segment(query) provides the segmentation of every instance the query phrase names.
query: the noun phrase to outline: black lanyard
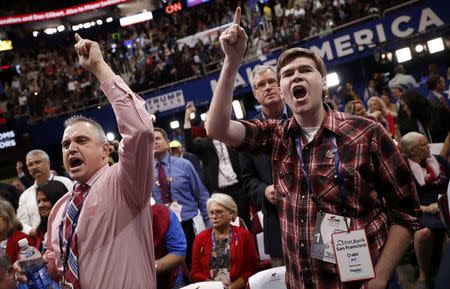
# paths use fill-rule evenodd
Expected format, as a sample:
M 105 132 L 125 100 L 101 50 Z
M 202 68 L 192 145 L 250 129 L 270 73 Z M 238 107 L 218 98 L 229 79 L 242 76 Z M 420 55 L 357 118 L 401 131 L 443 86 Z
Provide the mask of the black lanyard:
M 345 205 L 345 200 L 348 192 L 344 188 L 344 177 L 342 171 L 341 164 L 336 141 L 336 137 L 331 137 L 332 145 L 332 150 L 335 156 L 335 166 L 336 178 L 337 178 L 340 197 L 339 201 L 342 208 L 342 213 L 345 217 L 347 214 L 347 208 Z M 306 178 L 306 183 L 309 194 L 311 191 L 311 179 L 302 156 L 302 146 L 300 137 L 296 137 L 295 141 L 301 169 Z

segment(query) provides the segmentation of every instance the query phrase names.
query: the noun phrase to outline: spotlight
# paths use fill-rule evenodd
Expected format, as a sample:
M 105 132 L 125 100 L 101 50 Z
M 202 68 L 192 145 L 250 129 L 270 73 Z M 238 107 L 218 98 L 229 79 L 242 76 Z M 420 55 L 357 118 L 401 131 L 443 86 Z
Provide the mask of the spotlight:
M 83 28 L 87 29 L 91 27 L 91 23 L 89 22 L 87 22 L 83 24 Z
M 395 51 L 396 56 L 398 63 L 402 63 L 408 61 L 412 59 L 411 51 L 409 47 L 404 47 L 406 48 L 402 48 Z
M 393 56 L 392 52 L 388 52 L 386 55 L 386 57 L 388 61 L 392 61 L 393 57 Z
M 192 119 L 190 120 L 195 119 L 195 112 L 191 112 L 190 115 L 190 119 Z
M 110 132 L 109 131 L 106 135 L 107 140 L 111 142 L 111 141 L 115 140 L 115 136 L 114 133 Z
M 72 28 L 73 31 L 77 31 L 81 28 L 77 25 L 73 25 Z
M 236 119 L 243 119 L 244 117 L 244 113 L 242 107 L 242 106 L 239 100 L 234 100 L 232 103 L 233 110 L 236 117 Z
M 150 114 L 150 117 L 153 123 L 154 122 L 156 121 L 156 115 L 154 114 Z
M 60 25 L 57 27 L 57 31 L 60 32 L 64 31 L 65 30 L 65 26 L 64 25 Z
M 424 45 L 422 44 L 417 44 L 415 47 L 415 51 L 418 53 L 422 53 L 425 49 Z
M 103 23 L 104 22 L 100 19 L 99 19 L 96 21 L 97 25 L 102 25 Z
M 40 34 L 39 33 L 38 31 L 33 31 L 33 36 L 36 37 Z
M 200 116 L 201 120 L 204 122 L 206 119 L 206 113 L 202 113 Z
M 179 121 L 173 121 L 169 123 L 171 124 L 170 125 L 171 129 L 175 129 L 179 128 L 180 124 L 179 125 Z
M 109 23 L 113 21 L 113 18 L 112 17 L 108 17 L 106 20 L 107 23 Z
M 443 39 L 440 37 L 427 41 L 427 43 L 428 49 L 430 54 L 436 53 L 444 50 L 444 46 Z
M 326 82 L 328 87 L 333 87 L 339 85 L 340 81 L 339 80 L 338 74 L 336 72 L 332 72 L 332 73 L 327 74 L 326 78 Z

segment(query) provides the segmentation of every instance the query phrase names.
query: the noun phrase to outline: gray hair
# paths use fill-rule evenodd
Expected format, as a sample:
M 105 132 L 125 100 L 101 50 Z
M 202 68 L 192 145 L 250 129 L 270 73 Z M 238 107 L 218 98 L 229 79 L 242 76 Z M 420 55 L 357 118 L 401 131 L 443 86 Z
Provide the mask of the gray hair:
M 8 237 L 13 233 L 18 230 L 20 231 L 23 228 L 21 223 L 18 219 L 17 217 L 14 209 L 10 202 L 2 198 L 0 198 L 0 215 L 4 220 L 6 224 L 6 230 L 2 233 L 0 235 L 0 240 L 2 240 Z
M 406 156 L 410 156 L 412 150 L 417 144 L 417 142 L 420 137 L 424 137 L 424 135 L 420 133 L 416 132 L 410 132 L 402 136 L 402 137 L 399 142 L 399 147 L 401 152 Z
M 26 160 L 32 156 L 38 155 L 43 159 L 49 161 L 50 161 L 48 154 L 44 151 L 39 149 L 35 149 L 30 151 L 26 154 Z
M 274 73 L 276 79 L 276 69 L 274 66 L 266 65 L 257 65 L 252 71 L 250 78 L 250 83 L 253 90 L 254 88 L 253 80 L 256 74 L 257 75 L 264 73 L 268 70 Z
M 74 115 L 65 120 L 64 125 L 65 128 L 79 122 L 86 122 L 90 124 L 95 128 L 97 133 L 98 139 L 101 143 L 107 143 L 107 139 L 104 130 L 100 124 L 93 119 L 80 115 Z
M 213 203 L 214 203 L 221 206 L 230 211 L 231 211 L 232 215 L 232 220 L 234 221 L 238 214 L 238 208 L 236 203 L 231 196 L 221 193 L 215 193 L 211 195 L 211 196 L 207 201 L 207 202 L 206 206 L 208 211 Z

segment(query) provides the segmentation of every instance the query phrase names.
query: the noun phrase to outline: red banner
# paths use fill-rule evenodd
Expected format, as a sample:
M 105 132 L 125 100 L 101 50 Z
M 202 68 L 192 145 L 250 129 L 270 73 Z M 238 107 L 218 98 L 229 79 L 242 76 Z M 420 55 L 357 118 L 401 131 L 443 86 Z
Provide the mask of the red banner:
M 56 10 L 26 14 L 22 14 L 4 17 L 0 17 L 0 26 L 10 25 L 36 21 L 40 21 L 64 17 L 77 14 L 83 13 L 97 9 L 101 9 L 105 7 L 129 1 L 130 0 L 98 0 L 95 1 L 79 5 Z

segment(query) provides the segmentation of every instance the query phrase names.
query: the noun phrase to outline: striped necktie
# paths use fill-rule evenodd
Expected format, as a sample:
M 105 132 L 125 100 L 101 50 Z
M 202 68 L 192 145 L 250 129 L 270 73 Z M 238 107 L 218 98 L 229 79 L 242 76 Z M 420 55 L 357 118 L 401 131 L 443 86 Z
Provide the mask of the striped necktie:
M 80 287 L 78 265 L 78 258 L 77 237 L 75 230 L 78 223 L 78 218 L 85 199 L 89 191 L 90 186 L 81 182 L 74 190 L 71 198 L 63 221 L 64 225 L 64 245 L 63 250 L 66 251 L 68 246 L 69 247 L 68 252 L 62 252 L 64 257 L 64 279 L 63 284 L 70 288 L 77 289 L 81 288 Z M 69 246 L 67 244 L 70 242 Z

